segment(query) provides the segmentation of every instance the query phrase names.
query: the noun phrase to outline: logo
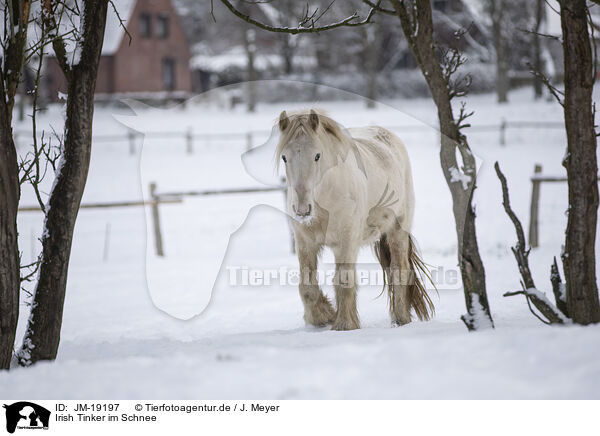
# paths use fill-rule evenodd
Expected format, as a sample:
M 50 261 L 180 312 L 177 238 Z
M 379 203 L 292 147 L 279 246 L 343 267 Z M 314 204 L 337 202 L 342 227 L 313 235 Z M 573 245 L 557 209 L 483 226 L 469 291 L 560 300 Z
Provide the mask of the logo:
M 9 433 L 14 433 L 16 429 L 48 429 L 51 412 L 43 407 L 31 402 L 22 401 L 7 405 L 2 405 L 6 410 L 6 428 Z

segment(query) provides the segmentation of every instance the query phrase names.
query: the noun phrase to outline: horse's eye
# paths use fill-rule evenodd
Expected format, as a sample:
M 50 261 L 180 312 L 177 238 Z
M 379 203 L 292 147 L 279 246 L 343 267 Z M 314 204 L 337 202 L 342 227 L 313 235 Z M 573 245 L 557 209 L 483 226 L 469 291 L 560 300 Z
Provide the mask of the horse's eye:
M 281 155 L 283 156 L 281 157 L 284 163 L 287 163 L 287 160 L 285 155 Z
M 320 153 L 317 153 L 315 157 L 315 161 L 318 161 L 320 159 L 321 155 Z

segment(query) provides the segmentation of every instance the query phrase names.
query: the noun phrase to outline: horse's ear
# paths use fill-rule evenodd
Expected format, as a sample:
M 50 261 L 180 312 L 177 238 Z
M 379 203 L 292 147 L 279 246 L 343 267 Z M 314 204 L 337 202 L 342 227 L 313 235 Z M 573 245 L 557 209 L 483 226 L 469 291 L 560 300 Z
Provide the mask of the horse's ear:
M 319 117 L 317 113 L 312 109 L 311 110 L 309 116 L 309 126 L 315 131 L 318 126 L 319 122 Z
M 290 123 L 289 120 L 288 116 L 285 110 L 281 112 L 279 119 L 279 128 L 282 133 L 285 129 L 286 130 Z

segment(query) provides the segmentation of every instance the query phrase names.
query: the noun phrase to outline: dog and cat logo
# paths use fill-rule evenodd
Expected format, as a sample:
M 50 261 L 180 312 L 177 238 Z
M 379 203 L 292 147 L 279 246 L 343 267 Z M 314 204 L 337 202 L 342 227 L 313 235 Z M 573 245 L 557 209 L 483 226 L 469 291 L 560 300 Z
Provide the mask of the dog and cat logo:
M 45 408 L 32 402 L 21 401 L 8 405 L 4 405 L 6 417 L 6 429 L 10 434 L 14 433 L 16 429 L 48 429 L 51 412 Z

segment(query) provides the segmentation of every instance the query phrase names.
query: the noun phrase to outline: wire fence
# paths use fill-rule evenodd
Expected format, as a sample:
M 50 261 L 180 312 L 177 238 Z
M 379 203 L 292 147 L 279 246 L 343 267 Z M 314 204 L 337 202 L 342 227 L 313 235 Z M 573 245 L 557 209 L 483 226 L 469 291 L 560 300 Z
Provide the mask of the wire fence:
M 199 133 L 194 131 L 193 127 L 189 126 L 185 129 L 169 131 L 150 131 L 143 133 L 131 130 L 120 133 L 103 134 L 94 134 L 92 143 L 126 143 L 130 154 L 136 154 L 139 140 L 144 138 L 153 139 L 180 139 L 184 145 L 188 154 L 193 154 L 198 143 L 203 144 L 219 142 L 244 143 L 246 151 L 257 145 L 258 138 L 268 138 L 271 133 L 271 130 L 259 130 L 231 133 Z M 508 131 L 512 129 L 518 130 L 529 129 L 548 129 L 565 130 L 564 121 L 517 121 L 502 119 L 499 124 L 476 124 L 469 127 L 467 131 L 478 132 L 496 132 L 499 136 L 499 143 L 504 147 L 507 143 L 506 137 Z M 397 132 L 427 132 L 436 128 L 425 124 L 386 126 L 389 130 Z M 14 132 L 15 142 L 18 147 L 25 146 L 32 133 L 24 131 Z
M 188 154 L 193 154 L 198 144 L 225 143 L 243 144 L 245 149 L 249 150 L 271 135 L 271 130 L 258 130 L 241 133 L 196 133 L 191 126 L 186 129 L 180 130 L 141 133 L 133 130 L 127 130 L 121 133 L 98 133 L 93 136 L 93 144 L 108 144 L 122 143 L 127 146 L 130 154 L 136 154 L 141 139 L 181 139 Z M 157 192 L 156 183 L 151 183 L 149 189 L 149 201 L 120 201 L 101 203 L 83 203 L 81 209 L 93 209 L 150 207 L 156 255 L 165 256 L 160 222 L 159 205 L 167 203 L 181 203 L 186 196 L 206 196 L 251 193 L 270 191 L 285 191 L 283 186 L 263 188 L 253 187 L 241 187 L 233 189 L 216 189 L 199 191 Z M 469 127 L 472 132 L 497 132 L 500 145 L 505 146 L 507 131 L 511 129 L 564 129 L 564 123 L 559 121 L 509 121 L 502 118 L 500 124 L 480 124 Z M 538 222 L 540 187 L 541 182 L 562 182 L 566 180 L 562 177 L 541 176 L 541 167 L 536 168 L 532 181 L 532 197 L 531 202 L 529 236 L 530 244 L 535 248 L 538 244 Z M 423 124 L 388 126 L 389 130 L 399 132 L 430 132 L 434 127 Z M 14 132 L 15 144 L 22 147 L 27 145 L 25 138 L 31 138 L 31 132 Z M 36 205 L 19 207 L 19 212 L 40 212 L 40 207 Z M 110 236 L 110 224 L 107 223 L 105 242 L 105 260 L 107 255 L 108 240 Z

